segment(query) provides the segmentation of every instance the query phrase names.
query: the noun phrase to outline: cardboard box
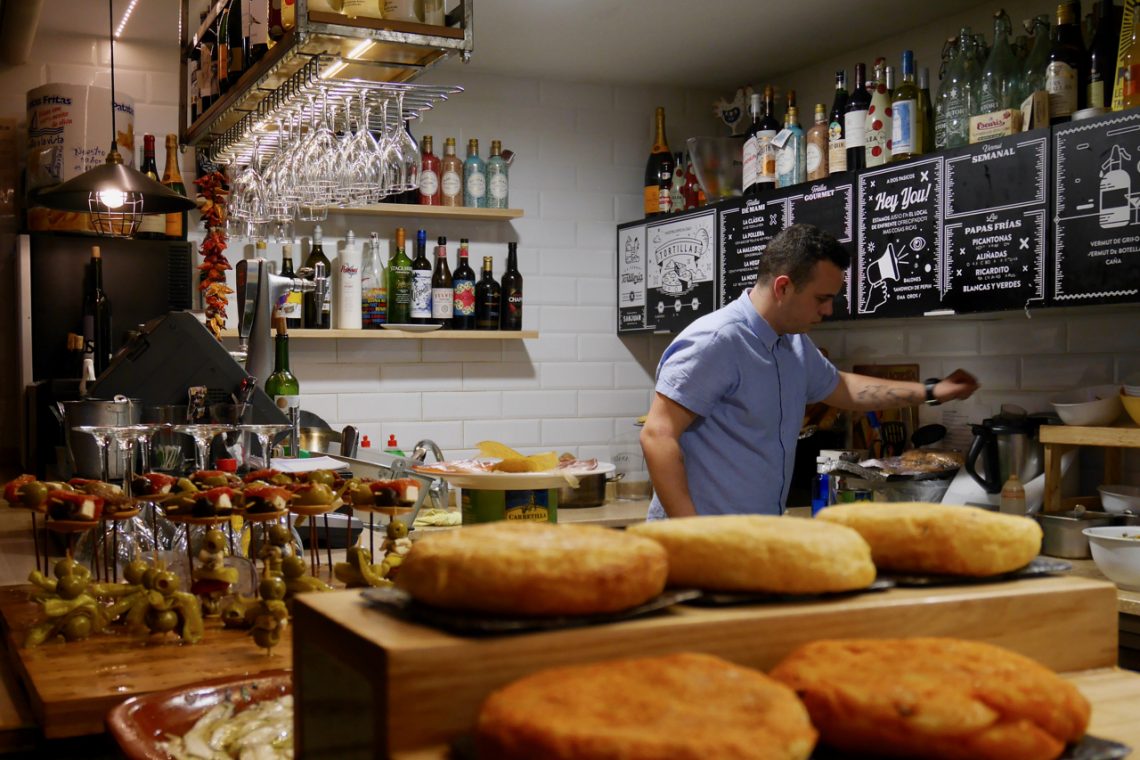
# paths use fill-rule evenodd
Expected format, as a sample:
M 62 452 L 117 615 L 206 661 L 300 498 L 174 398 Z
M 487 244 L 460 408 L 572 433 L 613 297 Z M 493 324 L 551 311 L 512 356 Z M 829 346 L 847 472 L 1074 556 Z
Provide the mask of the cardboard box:
M 969 127 L 969 143 L 973 144 L 1014 134 L 1021 131 L 1022 123 L 1022 112 L 1017 109 L 1005 109 L 1003 110 L 971 117 Z
M 1023 131 L 1046 127 L 1048 127 L 1050 118 L 1048 93 L 1043 90 L 1038 90 L 1025 99 L 1021 105 Z

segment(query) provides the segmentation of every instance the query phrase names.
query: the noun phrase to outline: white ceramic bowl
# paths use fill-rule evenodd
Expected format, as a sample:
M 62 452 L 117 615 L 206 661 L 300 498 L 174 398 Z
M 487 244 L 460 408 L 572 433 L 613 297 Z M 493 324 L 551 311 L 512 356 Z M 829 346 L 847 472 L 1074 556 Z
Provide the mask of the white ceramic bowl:
M 1103 485 L 1098 488 L 1104 512 L 1121 513 L 1127 509 L 1131 510 L 1135 513 L 1140 514 L 1140 487 L 1124 485 Z
M 1103 385 L 1070 390 L 1052 399 L 1052 406 L 1065 424 L 1079 426 L 1094 426 L 1109 425 L 1119 417 L 1123 409 L 1120 397 L 1120 385 Z
M 1140 396 L 1140 385 L 1132 385 L 1126 384 L 1122 386 L 1124 395 L 1136 397 Z
M 1093 560 L 1100 572 L 1122 589 L 1140 591 L 1140 526 L 1107 526 L 1085 528 L 1082 532 L 1088 539 Z

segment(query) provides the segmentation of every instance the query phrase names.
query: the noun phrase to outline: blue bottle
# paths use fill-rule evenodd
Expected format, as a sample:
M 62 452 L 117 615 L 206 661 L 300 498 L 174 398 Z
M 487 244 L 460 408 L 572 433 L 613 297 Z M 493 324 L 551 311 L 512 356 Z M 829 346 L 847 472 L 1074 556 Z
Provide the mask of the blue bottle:
M 467 157 L 464 163 L 464 206 L 472 208 L 487 208 L 487 180 L 485 163 L 479 156 L 478 140 L 473 138 L 469 140 Z

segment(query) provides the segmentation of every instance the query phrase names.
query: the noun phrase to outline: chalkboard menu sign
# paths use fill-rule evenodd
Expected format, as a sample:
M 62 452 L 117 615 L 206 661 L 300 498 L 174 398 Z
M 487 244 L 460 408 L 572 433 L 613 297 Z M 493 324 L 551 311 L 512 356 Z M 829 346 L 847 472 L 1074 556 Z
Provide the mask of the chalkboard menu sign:
M 786 196 L 787 226 L 802 223 L 815 225 L 835 237 L 846 246 L 849 252 L 854 252 L 854 203 L 855 197 L 854 179 L 849 175 L 844 175 L 791 188 Z M 850 269 L 845 282 L 845 291 L 837 299 L 831 319 L 850 317 L 851 313 L 853 279 Z
M 1054 305 L 1071 305 L 1136 301 L 1140 295 L 1140 112 L 1132 111 L 1071 123 L 1055 128 L 1053 134 L 1056 167 L 1054 208 L 1055 264 L 1053 270 L 1051 299 Z
M 764 199 L 747 199 L 723 205 L 720 212 L 721 238 L 721 249 L 719 278 L 720 284 L 717 306 L 722 306 L 735 300 L 744 290 L 752 287 L 755 283 L 759 258 L 773 237 L 787 226 L 787 202 L 785 197 L 769 197 Z
M 1049 164 L 1049 130 L 1035 130 L 950 151 L 944 155 L 945 212 L 944 233 L 943 305 L 960 313 L 1021 308 L 1045 302 Z
M 651 326 L 647 319 L 646 307 L 647 299 L 646 276 L 646 226 L 643 221 L 619 226 L 617 233 L 617 283 L 618 333 L 630 333 L 650 330 Z
M 861 317 L 898 317 L 919 315 L 940 308 L 941 290 L 942 157 L 938 156 L 910 161 L 860 173 L 857 206 L 858 271 L 857 275 L 858 293 L 856 314 Z

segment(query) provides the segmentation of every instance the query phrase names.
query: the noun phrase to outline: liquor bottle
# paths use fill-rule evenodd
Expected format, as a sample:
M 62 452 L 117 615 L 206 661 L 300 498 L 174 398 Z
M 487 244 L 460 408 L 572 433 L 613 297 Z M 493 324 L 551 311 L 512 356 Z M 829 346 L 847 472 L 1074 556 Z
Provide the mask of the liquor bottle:
M 290 290 L 284 297 L 278 309 L 285 318 L 287 327 L 291 329 L 298 329 L 302 327 L 303 304 L 301 292 Z M 293 259 L 293 245 L 285 242 L 282 246 L 282 263 L 281 276 L 289 278 L 296 278 Z
M 457 266 L 452 277 L 453 297 L 453 312 L 451 329 L 460 330 L 468 330 L 475 329 L 475 317 L 476 313 L 475 302 L 475 274 L 469 265 L 468 239 L 462 238 L 459 246 Z
M 673 155 L 674 167 L 670 182 L 670 211 L 674 214 L 684 211 L 684 202 L 683 189 L 685 181 L 685 170 L 683 157 L 682 153 L 678 152 Z
M 501 141 L 492 139 L 490 156 L 486 164 L 487 183 L 486 204 L 488 208 L 497 208 L 504 209 L 509 207 L 509 186 L 508 165 L 502 156 Z
M 871 101 L 865 120 L 865 166 L 870 167 L 883 165 L 891 160 L 892 121 L 891 110 L 891 102 L 886 80 L 885 60 L 881 58 L 876 60 L 874 68 L 874 84 Z
M 1085 88 L 1081 85 L 1088 81 L 1088 61 L 1071 4 L 1064 2 L 1057 6 L 1057 24 L 1049 54 L 1049 62 L 1045 70 L 1045 88 L 1049 95 L 1050 125 L 1068 121 L 1073 113 L 1085 107 Z
M 328 286 L 325 290 L 325 297 L 318 302 L 316 291 L 308 291 L 303 294 L 303 317 L 305 327 L 309 329 L 331 329 L 331 277 L 332 267 L 330 261 L 323 250 L 322 228 L 317 224 L 314 229 L 310 254 L 306 260 L 304 266 L 308 270 L 307 279 L 314 279 L 318 276 L 317 265 L 321 265 L 323 275 L 329 278 Z
M 416 232 L 415 256 L 411 263 L 412 289 L 410 308 L 410 322 L 414 324 L 430 324 L 432 320 L 432 269 L 431 264 L 426 255 L 426 230 L 420 229 Z
M 279 317 L 274 320 L 276 334 L 275 343 L 275 358 L 273 371 L 266 380 L 264 388 L 276 407 L 287 415 L 294 409 L 300 410 L 300 392 L 299 381 L 290 369 L 288 333 L 285 318 Z
M 441 205 L 442 199 L 440 184 L 440 160 L 433 152 L 433 140 L 431 135 L 424 135 L 421 144 L 422 149 L 419 179 L 418 199 L 419 205 Z
M 518 331 L 522 329 L 523 319 L 523 278 L 518 269 L 517 256 L 517 243 L 509 241 L 507 266 L 501 281 L 501 308 L 500 329 L 508 331 Z
M 405 251 L 405 229 L 401 227 L 396 229 L 396 252 L 389 262 L 388 273 L 388 305 L 387 322 L 391 324 L 408 324 L 411 320 L 410 310 L 412 299 L 412 264 Z
M 165 139 L 166 155 L 166 165 L 162 180 L 163 185 L 184 196 L 186 191 L 180 172 L 178 164 L 178 139 L 176 134 L 168 134 Z M 167 238 L 182 240 L 187 239 L 187 211 L 169 213 L 165 215 L 165 234 Z
M 446 245 L 447 241 L 446 237 L 440 236 L 437 240 L 437 247 L 435 253 L 435 265 L 431 280 L 431 322 L 445 326 L 450 325 L 453 315 L 454 296 L 453 287 L 453 280 L 447 260 Z
M 233 0 L 230 7 L 228 36 L 229 48 L 229 62 L 228 81 L 231 88 L 235 86 L 244 72 L 246 65 L 246 46 L 248 42 L 248 10 L 244 7 L 246 0 Z
M 846 160 L 847 156 L 844 127 L 844 114 L 848 99 L 846 75 L 846 70 L 838 70 L 836 74 L 835 95 L 828 121 L 828 143 L 827 164 L 829 174 L 838 174 L 847 170 Z
M 700 187 L 700 183 L 695 173 L 693 162 L 691 159 L 686 163 L 686 179 L 683 191 L 686 211 L 698 208 L 703 205 L 702 199 L 703 193 Z
M 143 212 L 136 236 L 140 238 L 151 239 L 161 239 L 166 237 L 166 218 L 164 214 L 156 214 L 148 213 L 144 205 Z M 155 135 L 145 134 L 143 159 L 139 170 L 144 174 L 156 182 L 160 181 L 155 158 Z
M 1045 89 L 1045 72 L 1049 62 L 1049 53 L 1051 45 L 1051 36 L 1048 16 L 1042 14 L 1035 17 L 1033 21 L 1033 40 L 1032 45 L 1022 67 L 1020 101 L 1023 101 L 1034 93 Z
M 827 178 L 829 174 L 828 159 L 829 151 L 829 130 L 827 110 L 825 104 L 817 103 L 815 107 L 814 125 L 809 129 L 806 135 L 806 164 L 807 180 L 812 181 Z
M 455 207 L 463 205 L 463 164 L 456 154 L 455 137 L 445 138 L 444 155 L 441 161 L 441 205 Z
M 670 204 L 669 189 L 673 168 L 673 160 L 667 142 L 665 130 L 665 112 L 663 107 L 657 107 L 655 114 L 655 136 L 646 165 L 643 190 L 643 209 L 646 217 L 668 213 Z
M 1108 109 L 1112 103 L 1122 17 L 1111 0 L 1102 0 L 1099 4 L 1094 6 L 1094 12 L 1099 9 L 1096 26 L 1089 50 L 1088 78 L 1086 88 L 1086 107 Z
M 1003 9 L 994 13 L 994 42 L 979 79 L 979 91 L 973 115 L 981 115 L 1019 106 L 1015 93 L 1018 89 L 1016 59 L 1009 43 L 1009 36 L 1012 24 L 1008 15 Z
M 902 54 L 902 78 L 897 88 L 892 92 L 891 107 L 892 138 L 890 147 L 892 161 L 904 160 L 923 153 L 922 134 L 919 122 L 919 91 L 915 80 L 913 52 L 905 49 Z
M 758 179 L 761 189 L 775 187 L 777 173 L 776 162 L 776 148 L 771 144 L 780 130 L 780 125 L 775 116 L 774 89 L 770 86 L 766 86 L 764 92 L 764 105 L 759 129 L 757 133 L 758 159 Z
M 487 208 L 487 180 L 485 163 L 479 156 L 478 139 L 472 138 L 468 141 L 467 157 L 463 165 L 463 206 L 473 208 Z
M 269 0 L 246 0 L 243 4 L 243 22 L 245 26 L 248 45 L 246 68 L 252 68 L 254 64 L 261 60 L 268 51 L 269 45 Z M 248 23 L 244 22 L 248 17 Z
M 476 313 L 475 324 L 476 329 L 483 330 L 500 330 L 501 292 L 500 284 L 493 278 L 492 268 L 493 260 L 491 256 L 484 256 L 483 261 L 482 276 L 475 288 Z
M 794 89 L 788 91 L 788 104 L 784 127 L 774 142 L 777 152 L 777 187 L 789 187 L 804 182 L 806 178 L 806 156 L 804 132 L 798 122 L 798 108 L 794 105 L 795 99 Z
M 339 258 L 338 277 L 337 285 L 338 289 L 336 325 L 338 329 L 358 330 L 362 328 L 362 290 L 361 271 L 363 267 L 362 255 L 356 243 L 354 234 L 350 229 L 346 234 L 345 246 Z
M 103 277 L 101 251 L 98 246 L 93 246 L 91 259 L 88 268 L 82 313 L 83 317 L 84 361 L 91 361 L 96 378 L 102 374 L 109 364 L 112 355 L 111 336 L 111 305 L 103 288 Z
M 865 63 L 856 63 L 854 71 L 854 85 L 844 111 L 844 131 L 847 154 L 847 170 L 858 170 L 866 167 L 865 146 L 865 124 L 871 98 L 870 94 L 866 89 L 866 74 Z
M 387 274 L 384 266 L 377 232 L 371 232 L 368 248 L 363 258 L 361 283 L 362 299 L 362 325 L 364 329 L 380 329 L 385 322 L 387 309 Z
M 919 71 L 919 77 L 918 81 L 919 95 L 916 118 L 918 123 L 917 129 L 921 135 L 921 153 L 929 153 L 935 148 L 934 126 L 934 113 L 929 86 L 929 68 L 923 66 Z
M 759 142 L 758 133 L 760 129 L 762 105 L 761 94 L 753 92 L 750 97 L 750 103 L 751 123 L 746 132 L 742 150 L 742 192 L 745 197 L 751 197 L 759 194 L 760 189 L 759 178 Z

